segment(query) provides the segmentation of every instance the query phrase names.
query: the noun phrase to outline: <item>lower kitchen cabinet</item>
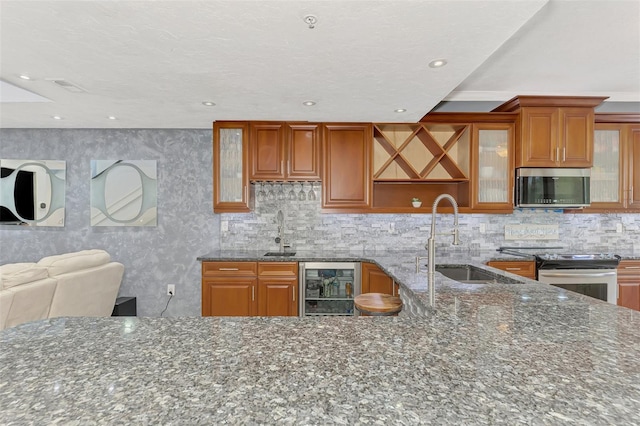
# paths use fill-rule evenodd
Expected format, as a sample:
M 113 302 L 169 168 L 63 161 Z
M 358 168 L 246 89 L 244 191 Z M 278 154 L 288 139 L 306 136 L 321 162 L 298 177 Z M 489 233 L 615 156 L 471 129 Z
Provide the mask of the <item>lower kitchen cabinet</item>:
M 394 296 L 398 295 L 398 286 L 391 277 L 390 277 L 376 265 L 372 263 L 364 262 L 361 265 L 361 293 L 380 293 L 394 295 Z
M 254 316 L 258 314 L 256 299 L 256 294 L 257 278 L 225 278 L 223 279 L 203 279 L 202 288 L 202 316 Z
M 618 267 L 618 298 L 617 305 L 640 311 L 640 260 L 622 260 Z
M 298 262 L 258 262 L 258 316 L 298 316 Z
M 505 271 L 518 275 L 531 279 L 536 280 L 536 268 L 535 261 L 514 261 L 506 260 L 504 261 L 491 261 L 487 262 L 487 265 Z
M 297 262 L 202 262 L 202 316 L 298 316 L 297 297 Z

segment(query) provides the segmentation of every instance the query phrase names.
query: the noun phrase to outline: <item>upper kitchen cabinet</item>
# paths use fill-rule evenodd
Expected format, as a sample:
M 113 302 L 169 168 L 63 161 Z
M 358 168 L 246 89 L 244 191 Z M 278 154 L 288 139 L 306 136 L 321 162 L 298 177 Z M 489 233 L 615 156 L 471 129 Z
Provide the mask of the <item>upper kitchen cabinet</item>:
M 248 135 L 249 127 L 248 122 L 215 122 L 213 126 L 213 180 L 214 212 L 218 213 L 225 212 L 249 212 L 249 184 L 247 171 L 248 165 Z
M 594 157 L 590 185 L 591 205 L 582 211 L 587 212 L 634 212 L 640 210 L 640 194 L 634 188 L 640 188 L 640 174 L 636 171 L 640 169 L 640 114 L 618 114 L 604 113 L 596 115 L 594 138 Z
M 322 207 L 325 211 L 369 211 L 371 204 L 371 153 L 372 125 L 367 123 L 333 123 L 323 125 L 323 158 Z
M 319 124 L 305 123 L 288 123 L 286 127 L 286 152 L 287 156 L 286 169 L 287 178 L 296 181 L 321 181 L 321 128 Z
M 268 180 L 281 181 L 320 181 L 320 146 L 321 142 L 319 125 L 307 123 L 255 122 L 250 122 L 249 134 L 250 166 L 249 180 L 262 181 Z
M 539 96 L 521 96 L 513 98 L 495 109 L 494 112 L 519 112 L 516 127 L 515 167 L 592 167 L 593 156 L 594 107 L 600 104 L 607 97 L 561 97 Z
M 478 211 L 482 210 L 512 212 L 513 208 L 514 160 L 513 156 L 514 124 L 510 123 L 474 123 L 472 127 L 473 131 L 472 136 L 473 145 L 472 150 L 473 159 L 472 164 L 472 211 Z
M 284 180 L 285 176 L 285 151 L 284 124 L 279 122 L 249 122 L 249 149 L 250 167 L 249 180 Z

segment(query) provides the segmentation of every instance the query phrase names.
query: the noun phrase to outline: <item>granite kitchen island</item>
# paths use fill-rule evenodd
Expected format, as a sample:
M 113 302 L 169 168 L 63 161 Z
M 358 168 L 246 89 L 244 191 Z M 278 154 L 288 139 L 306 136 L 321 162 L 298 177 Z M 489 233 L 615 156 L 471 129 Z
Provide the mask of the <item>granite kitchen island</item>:
M 398 317 L 316 318 L 61 318 L 25 324 L 0 332 L 0 424 L 8 424 L 360 424 L 640 424 L 640 313 L 530 281 L 510 284 L 463 285 L 438 276 L 436 308 L 426 307 L 420 315 Z M 381 255 L 353 256 L 359 260 L 373 260 L 400 282 L 404 292 L 424 301 L 425 276 L 415 273 L 415 259 Z M 201 259 L 225 259 L 217 253 Z

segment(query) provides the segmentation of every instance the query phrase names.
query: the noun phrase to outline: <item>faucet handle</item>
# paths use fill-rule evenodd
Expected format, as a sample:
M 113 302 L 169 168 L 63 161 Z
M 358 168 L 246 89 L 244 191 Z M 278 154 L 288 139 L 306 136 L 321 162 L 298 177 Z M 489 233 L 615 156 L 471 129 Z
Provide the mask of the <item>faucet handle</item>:
M 459 234 L 457 227 L 453 232 L 454 239 L 452 245 L 460 245 Z

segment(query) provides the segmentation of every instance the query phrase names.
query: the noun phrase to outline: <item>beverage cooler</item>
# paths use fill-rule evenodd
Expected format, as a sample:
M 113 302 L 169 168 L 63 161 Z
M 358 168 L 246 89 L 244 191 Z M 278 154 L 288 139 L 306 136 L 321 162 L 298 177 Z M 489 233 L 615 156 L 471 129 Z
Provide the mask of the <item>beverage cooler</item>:
M 360 263 L 335 262 L 331 263 L 325 262 L 299 262 L 300 290 L 300 316 L 354 316 L 358 315 L 354 305 L 354 297 L 361 293 L 361 278 Z

